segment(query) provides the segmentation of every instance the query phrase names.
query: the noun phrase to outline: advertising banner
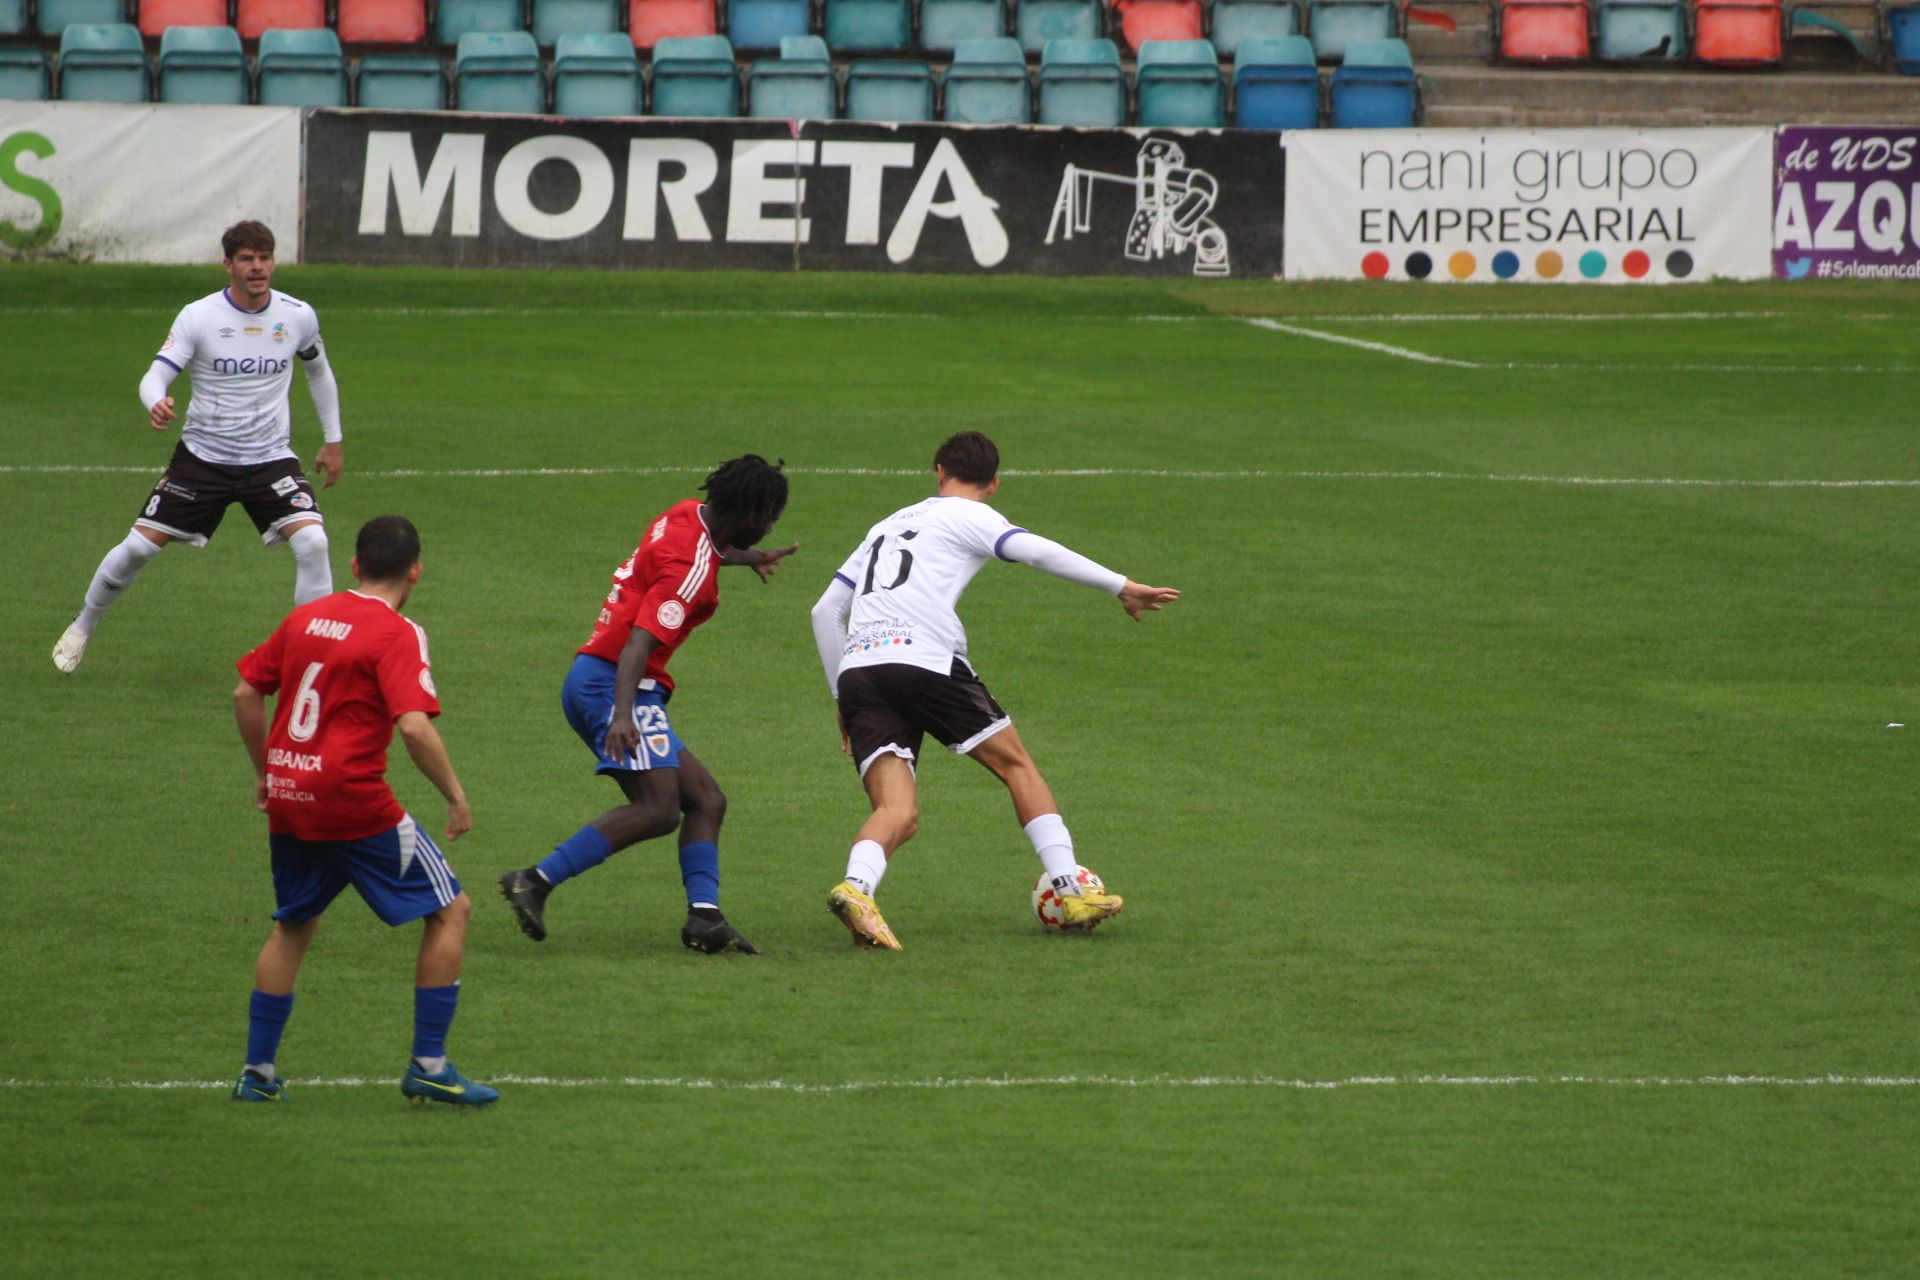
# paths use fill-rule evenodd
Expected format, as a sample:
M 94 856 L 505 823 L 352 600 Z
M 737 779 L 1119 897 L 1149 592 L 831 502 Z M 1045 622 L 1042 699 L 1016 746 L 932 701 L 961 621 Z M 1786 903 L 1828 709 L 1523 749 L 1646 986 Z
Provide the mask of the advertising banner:
M 0 259 L 26 257 L 105 262 L 201 263 L 220 260 L 220 231 L 248 217 L 264 222 L 276 233 L 282 258 L 293 260 L 299 243 L 300 112 L 293 108 L 0 101 Z
M 1770 273 L 1768 219 L 1771 203 L 1772 131 L 1762 129 L 1630 130 L 1333 130 L 1289 133 L 1285 273 L 1289 278 L 1373 278 L 1454 281 L 1672 282 L 1727 278 L 1764 278 Z
M 1789 127 L 1779 130 L 1776 142 L 1776 200 L 1772 240 L 1774 274 L 1784 278 L 1867 278 L 1920 280 L 1920 126 L 1883 127 Z
M 305 256 L 308 261 L 463 265 L 801 269 L 1269 277 L 1281 270 L 1285 160 L 1276 135 L 1212 131 L 979 128 L 765 120 L 562 120 L 532 117 L 317 111 L 306 122 Z

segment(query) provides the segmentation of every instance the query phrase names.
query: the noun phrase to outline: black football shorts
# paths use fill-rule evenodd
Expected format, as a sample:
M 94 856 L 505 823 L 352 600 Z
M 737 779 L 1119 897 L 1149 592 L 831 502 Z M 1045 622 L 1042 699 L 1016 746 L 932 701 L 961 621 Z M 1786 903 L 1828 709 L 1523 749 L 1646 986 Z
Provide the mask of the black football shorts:
M 891 663 L 849 668 L 838 676 L 838 700 L 853 758 L 862 776 L 875 758 L 884 753 L 896 754 L 912 764 L 927 733 L 957 754 L 966 754 L 1012 722 L 979 678 L 962 659 L 955 659 L 947 675 L 906 664 Z
M 322 519 L 313 490 L 296 459 L 284 459 L 256 466 L 229 466 L 203 461 L 180 443 L 135 521 L 135 526 L 153 529 L 196 546 L 206 546 L 230 505 L 240 503 L 268 546 L 283 540 L 278 529 L 291 522 Z

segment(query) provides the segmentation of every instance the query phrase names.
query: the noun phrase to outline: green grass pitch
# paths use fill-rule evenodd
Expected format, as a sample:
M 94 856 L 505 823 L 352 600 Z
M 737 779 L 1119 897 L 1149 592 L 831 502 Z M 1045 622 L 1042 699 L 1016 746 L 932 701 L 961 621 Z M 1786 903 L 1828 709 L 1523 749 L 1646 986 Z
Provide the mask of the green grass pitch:
M 251 965 L 272 908 L 263 828 L 228 709 L 233 664 L 289 607 L 292 564 L 234 512 L 208 550 L 169 549 L 109 614 L 80 673 L 59 677 L 47 653 L 172 447 L 144 425 L 134 387 L 177 307 L 219 284 L 218 270 L 0 266 L 0 502 L 7 545 L 0 627 L 0 1241 L 0 1275 L 1813 1276 L 1910 1274 L 1920 1249 L 1920 786 L 1920 308 L 1911 287 L 1802 284 L 1606 290 L 283 269 L 278 284 L 319 307 L 345 402 L 347 476 L 324 496 L 340 583 L 359 522 L 400 510 L 423 530 L 426 572 L 409 611 L 431 631 L 447 743 L 474 801 L 475 831 L 447 852 L 477 901 L 453 1056 L 504 1098 L 479 1115 L 408 1109 L 394 1088 L 408 1048 L 412 946 L 344 897 L 320 932 L 281 1054 L 291 1105 L 243 1109 L 216 1087 L 238 1070 Z M 940 753 L 923 768 L 922 825 L 881 891 L 904 953 L 859 954 L 824 907 L 865 804 L 837 742 L 806 611 L 869 522 L 924 493 L 933 446 L 962 427 L 999 439 L 1008 516 L 1185 599 L 1137 626 L 1101 596 L 1010 566 L 989 566 L 962 604 L 980 667 L 1048 773 L 1085 861 L 1130 899 L 1125 917 L 1090 938 L 1046 938 L 1026 915 L 1035 860 L 986 772 Z M 680 885 L 665 843 L 633 848 L 554 898 L 546 945 L 521 939 L 491 887 L 614 800 L 559 716 L 558 681 L 643 525 L 719 459 L 750 449 L 789 460 L 793 498 L 777 536 L 803 545 L 770 585 L 729 570 L 718 615 L 676 659 L 675 723 L 729 792 L 723 904 L 764 956 L 700 959 L 679 949 Z M 396 751 L 395 787 L 424 822 L 444 810 Z M 310 459 L 319 432 L 296 377 L 296 446 Z

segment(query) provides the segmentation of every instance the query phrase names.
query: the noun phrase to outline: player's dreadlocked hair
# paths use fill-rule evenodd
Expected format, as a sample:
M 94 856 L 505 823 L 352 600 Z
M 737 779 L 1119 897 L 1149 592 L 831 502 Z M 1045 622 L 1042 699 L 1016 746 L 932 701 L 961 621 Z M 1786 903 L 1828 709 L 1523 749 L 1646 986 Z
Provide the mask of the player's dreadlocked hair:
M 769 527 L 780 518 L 788 499 L 788 482 L 783 473 L 784 459 L 771 463 L 758 454 L 749 453 L 722 463 L 707 476 L 701 488 L 707 494 L 709 502 L 727 513 L 745 518 L 751 523 Z

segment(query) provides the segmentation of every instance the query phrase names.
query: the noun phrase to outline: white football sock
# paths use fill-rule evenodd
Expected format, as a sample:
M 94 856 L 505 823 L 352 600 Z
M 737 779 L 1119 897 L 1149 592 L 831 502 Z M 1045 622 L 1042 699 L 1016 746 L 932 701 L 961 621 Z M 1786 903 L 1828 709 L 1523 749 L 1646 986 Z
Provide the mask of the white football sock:
M 107 553 L 98 567 L 86 593 L 84 607 L 74 622 L 89 636 L 96 628 L 103 614 L 126 588 L 131 585 L 143 568 L 160 553 L 162 547 L 152 542 L 136 529 L 130 531 L 126 538 Z
M 247 1063 L 244 1068 L 245 1072 L 250 1072 L 268 1081 L 274 1080 L 276 1076 L 275 1064 L 271 1063 L 258 1064 L 254 1063 Z
M 447 1063 L 447 1059 L 444 1055 L 430 1058 L 416 1056 L 412 1059 L 421 1071 L 429 1075 L 436 1075 L 445 1070 Z
M 856 842 L 852 847 L 847 866 L 846 879 L 857 888 L 871 896 L 876 892 L 887 869 L 888 860 L 882 846 L 876 841 L 863 839 Z
M 1078 895 L 1080 890 L 1077 878 L 1077 865 L 1071 836 L 1062 818 L 1056 813 L 1042 815 L 1029 822 L 1024 829 L 1056 892 Z
M 314 523 L 295 532 L 286 539 L 296 561 L 296 578 L 294 597 L 296 605 L 304 604 L 331 594 L 333 589 L 328 550 L 328 539 L 322 526 Z

